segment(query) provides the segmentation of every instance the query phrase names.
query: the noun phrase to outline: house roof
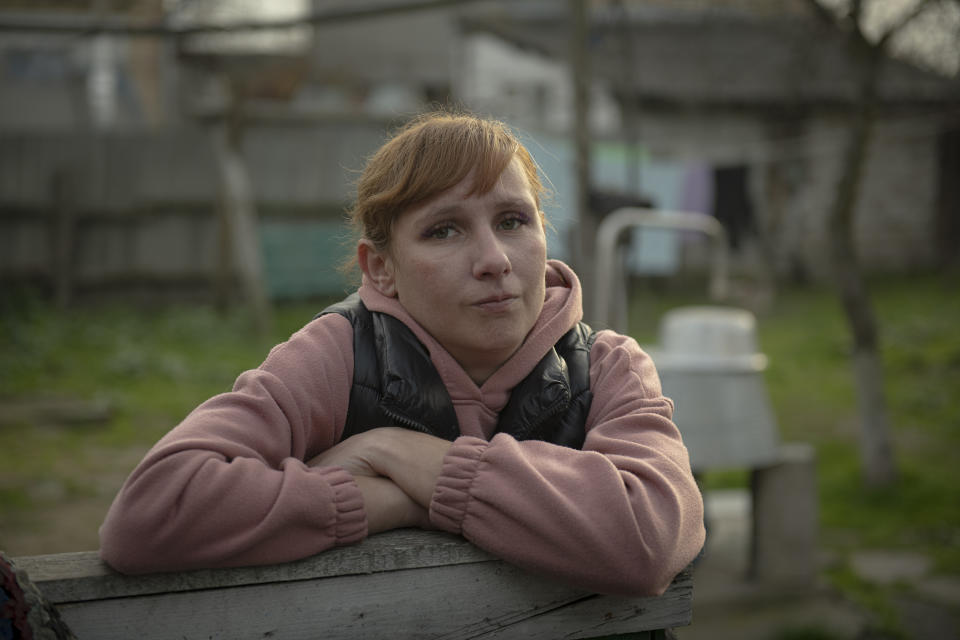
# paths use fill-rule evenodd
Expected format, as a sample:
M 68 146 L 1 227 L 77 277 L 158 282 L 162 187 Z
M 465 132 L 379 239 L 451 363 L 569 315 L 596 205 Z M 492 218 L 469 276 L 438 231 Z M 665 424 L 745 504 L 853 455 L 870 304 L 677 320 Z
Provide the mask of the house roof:
M 595 2 L 591 6 L 589 51 L 592 73 L 608 81 L 617 93 L 650 102 L 720 105 L 793 105 L 849 102 L 856 97 L 858 73 L 843 32 L 817 19 L 804 2 L 793 0 L 645 0 L 625 3 Z M 473 12 L 461 21 L 465 31 L 490 33 L 516 45 L 557 59 L 568 56 L 566 3 L 526 2 L 498 6 L 497 11 Z M 960 82 L 925 71 L 890 57 L 884 61 L 879 90 L 884 102 L 910 104 L 960 102 Z

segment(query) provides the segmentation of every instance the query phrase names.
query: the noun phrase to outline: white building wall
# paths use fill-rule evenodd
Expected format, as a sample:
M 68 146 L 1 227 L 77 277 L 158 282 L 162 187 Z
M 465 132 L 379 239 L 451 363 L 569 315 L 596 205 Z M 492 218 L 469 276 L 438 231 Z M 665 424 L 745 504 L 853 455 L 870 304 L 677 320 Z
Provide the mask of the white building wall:
M 481 33 L 466 35 L 462 42 L 463 70 L 458 97 L 473 110 L 509 121 L 517 126 L 547 134 L 566 135 L 571 131 L 573 124 L 572 81 L 569 68 L 565 61 L 552 59 L 521 49 L 493 36 Z M 620 129 L 620 111 L 602 82 L 596 82 L 591 91 L 591 129 L 594 134 L 608 135 Z

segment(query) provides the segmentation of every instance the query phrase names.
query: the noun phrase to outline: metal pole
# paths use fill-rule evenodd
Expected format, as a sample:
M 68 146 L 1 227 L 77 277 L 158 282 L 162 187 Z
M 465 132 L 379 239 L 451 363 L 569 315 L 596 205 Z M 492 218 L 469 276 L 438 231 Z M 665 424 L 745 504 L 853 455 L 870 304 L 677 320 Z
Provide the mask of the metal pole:
M 631 228 L 654 228 L 678 231 L 696 231 L 708 235 L 713 242 L 713 259 L 709 293 L 712 300 L 721 300 L 727 296 L 728 270 L 727 237 L 724 228 L 714 217 L 696 212 L 663 211 L 636 207 L 626 207 L 617 210 L 605 217 L 597 232 L 596 243 L 597 266 L 594 284 L 594 305 L 591 320 L 598 328 L 611 328 L 625 333 L 627 326 L 611 326 L 610 306 L 614 295 L 626 296 L 626 291 L 613 291 L 614 285 L 625 280 L 616 276 L 615 269 L 623 267 L 616 262 L 616 248 L 618 239 L 623 232 Z
M 583 309 L 591 309 L 593 293 L 588 285 L 593 282 L 596 223 L 589 210 L 590 174 L 589 92 L 590 86 L 590 71 L 588 46 L 589 30 L 588 6 L 586 0 L 569 0 L 570 27 L 569 40 L 570 69 L 573 88 L 573 113 L 574 167 L 576 190 L 575 212 L 577 221 L 570 242 L 574 266 L 583 284 Z

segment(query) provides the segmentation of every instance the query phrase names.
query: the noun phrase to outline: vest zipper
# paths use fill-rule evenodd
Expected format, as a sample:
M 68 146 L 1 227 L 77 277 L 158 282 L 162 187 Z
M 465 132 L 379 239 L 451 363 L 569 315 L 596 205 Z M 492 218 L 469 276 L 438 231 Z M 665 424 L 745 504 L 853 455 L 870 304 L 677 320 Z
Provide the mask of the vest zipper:
M 561 401 L 548 412 L 541 415 L 537 421 L 531 424 L 529 428 L 524 431 L 521 438 L 517 438 L 518 440 L 527 438 L 530 434 L 535 434 L 546 423 L 565 409 L 570 407 L 571 401 Z M 502 433 L 502 430 L 497 431 Z
M 432 435 L 436 435 L 425 425 L 415 421 L 402 415 L 387 409 L 380 405 L 381 411 L 389 418 L 400 425 L 415 431 Z

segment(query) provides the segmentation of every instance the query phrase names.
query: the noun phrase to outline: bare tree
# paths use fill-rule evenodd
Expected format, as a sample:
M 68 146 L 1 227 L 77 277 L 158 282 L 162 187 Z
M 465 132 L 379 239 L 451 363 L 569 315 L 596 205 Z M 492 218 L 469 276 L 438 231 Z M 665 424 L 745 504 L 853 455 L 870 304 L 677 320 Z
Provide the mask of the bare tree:
M 849 54 L 856 70 L 857 86 L 854 100 L 848 113 L 848 137 L 833 202 L 828 214 L 829 253 L 835 282 L 852 335 L 852 360 L 860 420 L 860 448 L 864 479 L 872 487 L 888 486 L 896 482 L 897 472 L 891 440 L 891 425 L 884 389 L 878 324 L 856 253 L 854 231 L 855 210 L 879 104 L 878 86 L 882 63 L 889 56 L 891 43 L 929 12 L 960 0 L 918 0 L 877 28 L 874 13 L 886 0 L 807 0 L 817 15 L 831 26 L 843 29 L 847 37 Z

